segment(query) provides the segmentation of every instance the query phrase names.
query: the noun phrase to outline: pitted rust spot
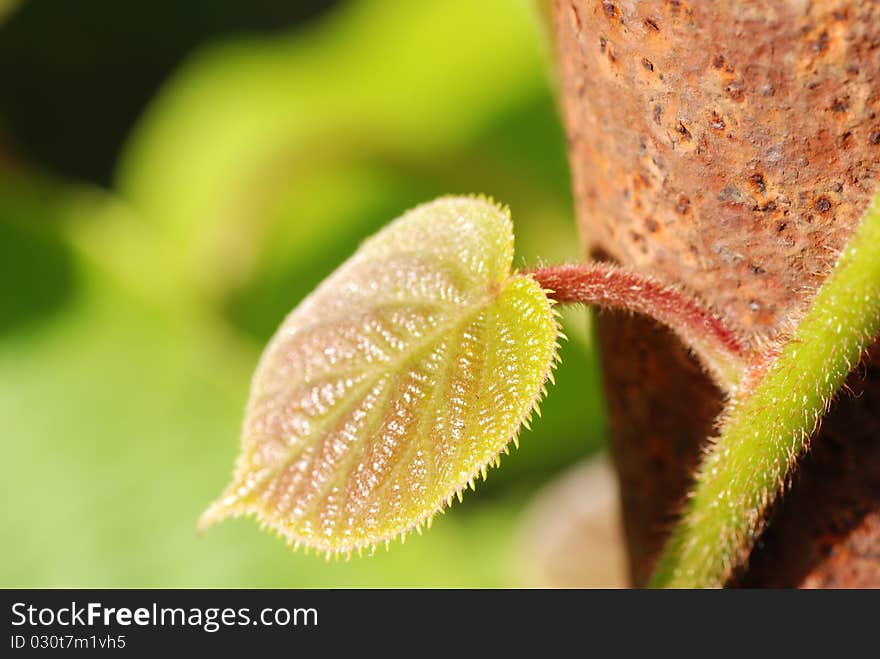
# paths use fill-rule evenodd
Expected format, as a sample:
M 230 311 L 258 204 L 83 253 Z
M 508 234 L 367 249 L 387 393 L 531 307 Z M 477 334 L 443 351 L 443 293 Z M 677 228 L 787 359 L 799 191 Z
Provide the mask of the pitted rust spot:
M 617 20 L 623 23 L 623 19 L 620 10 L 611 2 L 602 2 L 603 10 L 607 18 L 614 20 Z
M 683 140 L 689 141 L 693 138 L 691 133 L 682 121 L 679 121 L 676 131 L 681 135 Z
M 742 79 L 738 78 L 729 83 L 725 88 L 725 92 L 730 99 L 738 103 L 742 102 L 745 98 L 745 83 Z
M 823 31 L 816 40 L 811 43 L 811 47 L 814 52 L 819 53 L 823 53 L 828 50 L 829 40 L 830 42 L 830 37 L 827 31 Z
M 839 113 L 843 113 L 847 111 L 849 107 L 848 99 L 840 97 L 835 98 L 830 108 L 832 112 Z
M 760 173 L 755 173 L 748 178 L 752 184 L 753 188 L 757 193 L 762 194 L 766 191 L 766 182 L 763 175 Z
M 815 210 L 822 214 L 827 213 L 831 209 L 832 205 L 831 201 L 827 197 L 823 196 L 817 199 L 814 203 L 813 206 Z
M 676 203 L 675 208 L 676 212 L 680 215 L 687 215 L 690 211 L 691 203 L 688 197 L 680 195 Z
M 710 122 L 710 126 L 715 130 L 723 130 L 726 128 L 726 124 L 721 114 L 713 110 L 711 114 Z

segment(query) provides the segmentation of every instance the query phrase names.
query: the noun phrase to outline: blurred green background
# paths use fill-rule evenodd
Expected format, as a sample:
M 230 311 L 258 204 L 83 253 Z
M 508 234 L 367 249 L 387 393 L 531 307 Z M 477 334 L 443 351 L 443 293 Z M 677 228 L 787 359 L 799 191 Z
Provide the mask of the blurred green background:
M 527 0 L 362 0 L 345 2 L 235 1 L 153 2 L 0 0 L 0 407 L 5 520 L 0 528 L 0 583 L 9 586 L 494 586 L 525 585 L 514 560 L 521 512 L 538 490 L 558 473 L 601 447 L 605 423 L 584 311 L 568 311 L 562 365 L 540 419 L 505 464 L 426 533 L 373 558 L 334 563 L 291 551 L 248 519 L 225 522 L 199 537 L 194 528 L 199 513 L 224 487 L 231 472 L 250 375 L 264 343 L 290 309 L 374 231 L 412 205 L 446 193 L 484 192 L 512 206 L 520 265 L 579 257 L 563 137 L 551 87 L 551 58 L 535 5 Z

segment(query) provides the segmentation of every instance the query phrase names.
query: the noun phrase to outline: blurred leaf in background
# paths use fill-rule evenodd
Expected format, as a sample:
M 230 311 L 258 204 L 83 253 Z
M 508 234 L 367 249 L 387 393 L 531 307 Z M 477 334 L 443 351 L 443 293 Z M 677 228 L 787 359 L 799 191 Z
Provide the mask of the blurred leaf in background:
M 19 4 L 20 0 L 0 0 L 0 24 L 4 21 L 8 15 L 10 15 L 15 8 Z
M 483 586 L 520 584 L 512 556 L 520 513 L 529 497 L 555 473 L 599 448 L 605 427 L 584 313 L 570 314 L 556 386 L 542 406 L 543 418 L 485 483 L 438 521 L 430 532 L 369 559 L 332 564 L 291 552 L 248 520 L 227 523 L 198 538 L 193 529 L 199 513 L 230 476 L 250 375 L 264 343 L 291 308 L 374 231 L 407 208 L 444 193 L 484 192 L 511 205 L 517 235 L 518 265 L 578 257 L 563 136 L 548 84 L 547 64 L 533 5 L 525 0 L 428 0 L 417 3 L 365 0 L 340 4 L 294 29 L 212 42 L 184 62 L 150 103 L 119 155 L 116 182 L 107 190 L 58 177 L 59 169 L 20 149 L 0 105 L 0 144 L 14 145 L 0 161 L 0 412 L 4 419 L 6 521 L 0 529 L 0 581 L 7 585 Z
M 186 0 L 78 0 L 69 3 L 52 0 L 0 0 L 0 108 L 16 148 L 31 160 L 38 161 L 60 174 L 105 185 L 110 184 L 117 154 L 137 118 L 168 75 L 174 70 L 181 58 L 194 51 L 203 41 L 229 34 L 262 34 L 316 15 L 337 3 L 333 0 Z

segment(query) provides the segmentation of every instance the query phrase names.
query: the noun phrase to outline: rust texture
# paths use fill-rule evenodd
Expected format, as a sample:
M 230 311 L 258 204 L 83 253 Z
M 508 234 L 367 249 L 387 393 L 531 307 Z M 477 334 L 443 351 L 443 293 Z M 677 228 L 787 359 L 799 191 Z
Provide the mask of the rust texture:
M 755 345 L 790 328 L 807 305 L 864 211 L 880 177 L 880 0 L 674 1 L 634 1 L 556 0 L 556 34 L 560 57 L 560 78 L 579 226 L 586 249 L 695 291 Z M 634 582 L 642 584 L 659 547 L 658 529 L 666 528 L 684 494 L 688 465 L 668 469 L 655 466 L 697 455 L 706 427 L 707 394 L 720 404 L 711 384 L 682 359 L 679 347 L 667 335 L 646 337 L 642 322 L 609 314 L 597 322 L 610 404 L 613 451 L 624 494 L 623 506 Z M 822 559 L 831 571 L 820 582 L 843 585 L 845 569 L 832 567 L 833 550 Z M 784 563 L 784 553 L 767 550 L 769 542 L 785 546 L 780 521 L 761 549 Z M 802 485 L 796 485 L 775 514 L 780 519 Z M 880 492 L 877 487 L 864 495 L 879 509 Z M 840 403 L 837 414 L 857 414 L 851 403 Z M 673 371 L 654 381 L 659 365 Z M 880 524 L 866 522 L 880 542 Z M 694 419 L 675 407 L 695 407 Z M 633 362 L 632 356 L 647 350 L 653 355 Z M 823 434 L 817 444 L 834 442 Z
M 667 534 L 673 525 L 691 474 L 698 464 L 700 443 L 712 433 L 714 420 L 721 411 L 721 402 L 717 391 L 685 349 L 672 334 L 649 319 L 620 312 L 602 312 L 597 318 L 597 333 L 603 352 L 603 360 L 612 360 L 603 370 L 603 384 L 608 396 L 610 448 L 618 474 L 624 532 L 628 550 L 630 574 L 637 585 L 647 583 L 652 564 L 643 557 L 654 557 L 660 550 Z M 645 395 L 644 384 L 646 380 L 652 383 L 652 396 Z

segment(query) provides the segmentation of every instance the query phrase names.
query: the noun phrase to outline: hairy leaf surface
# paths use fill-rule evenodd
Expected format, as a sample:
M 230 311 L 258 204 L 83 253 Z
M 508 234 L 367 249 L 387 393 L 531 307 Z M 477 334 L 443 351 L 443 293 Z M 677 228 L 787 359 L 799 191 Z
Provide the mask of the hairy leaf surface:
M 255 373 L 245 417 L 241 452 L 231 486 L 200 520 L 200 527 L 231 515 L 253 514 L 291 542 L 334 553 L 369 547 L 412 529 L 418 529 L 498 458 L 536 405 L 555 361 L 558 329 L 550 300 L 534 278 L 512 272 L 513 234 L 508 213 L 485 200 L 448 197 L 414 208 L 369 240 L 289 315 L 266 348 Z

